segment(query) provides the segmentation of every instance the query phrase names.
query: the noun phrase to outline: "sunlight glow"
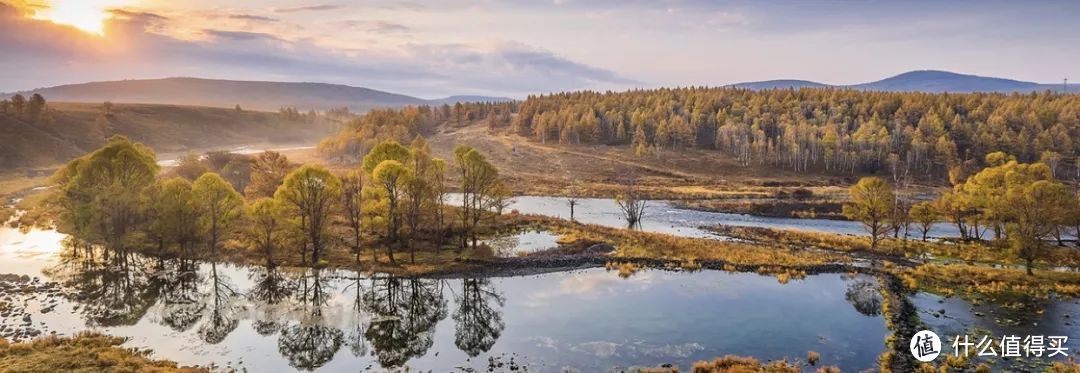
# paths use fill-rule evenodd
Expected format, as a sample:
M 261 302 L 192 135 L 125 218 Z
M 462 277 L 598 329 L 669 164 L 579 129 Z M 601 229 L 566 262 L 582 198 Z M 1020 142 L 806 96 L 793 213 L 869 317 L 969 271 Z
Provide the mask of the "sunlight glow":
M 48 2 L 48 6 L 36 12 L 33 18 L 50 21 L 58 24 L 69 25 L 89 33 L 104 35 L 104 22 L 113 16 L 108 10 L 131 2 L 124 0 L 53 0 Z

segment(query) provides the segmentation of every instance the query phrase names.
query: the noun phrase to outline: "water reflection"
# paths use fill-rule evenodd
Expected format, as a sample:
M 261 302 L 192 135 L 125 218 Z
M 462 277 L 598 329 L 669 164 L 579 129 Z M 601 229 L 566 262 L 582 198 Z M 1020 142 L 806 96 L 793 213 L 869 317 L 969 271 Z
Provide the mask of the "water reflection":
M 197 270 L 197 266 L 193 261 L 185 260 L 177 260 L 169 263 L 175 267 L 168 270 L 162 271 L 160 276 L 166 284 L 161 300 L 160 315 L 162 322 L 173 330 L 180 332 L 188 330 L 201 318 L 206 306 L 202 299 L 205 295 L 200 292 L 199 283 L 200 278 Z
M 505 299 L 494 287 L 489 279 L 483 278 L 465 279 L 461 281 L 462 286 L 461 293 L 457 299 L 458 307 L 453 316 L 455 322 L 455 345 L 469 356 L 474 357 L 489 350 L 495 343 L 505 327 L 501 312 Z
M 366 338 L 365 331 L 370 318 L 364 318 L 366 308 L 364 301 L 365 290 L 363 284 L 366 279 L 359 276 L 354 276 L 347 288 L 352 288 L 354 292 L 354 297 L 352 303 L 351 319 L 349 323 L 349 333 L 347 337 L 347 343 L 351 354 L 355 357 L 362 357 L 368 355 L 368 344 Z
M 301 369 L 308 370 L 320 367 L 329 362 L 341 347 L 344 340 L 343 332 L 336 328 L 325 325 L 323 309 L 327 304 L 331 295 L 332 287 L 324 278 L 324 273 L 318 269 L 301 272 L 299 278 L 295 283 L 294 292 L 302 314 L 298 322 L 282 327 L 278 340 L 278 350 L 288 361 L 290 366 Z
M 383 367 L 399 367 L 412 358 L 424 355 L 433 345 L 434 326 L 447 315 L 447 309 L 441 286 L 441 280 L 405 279 L 394 277 L 372 278 L 371 288 L 362 300 L 366 310 L 372 314 L 372 320 L 364 334 L 373 347 L 375 356 Z
M 255 280 L 254 284 L 248 292 L 247 297 L 255 311 L 253 327 L 258 334 L 265 336 L 275 334 L 281 327 L 281 320 L 285 312 L 283 303 L 292 296 L 295 285 L 294 280 L 287 276 L 278 268 L 266 268 L 256 267 L 251 270 L 249 278 Z
M 849 284 L 845 294 L 845 299 L 860 313 L 867 316 L 876 316 L 881 315 L 883 299 L 881 294 L 876 284 L 872 282 L 863 280 L 854 280 Z
M 733 352 L 766 359 L 800 355 L 812 349 L 832 358 L 831 363 L 854 369 L 871 367 L 885 334 L 873 278 L 863 276 L 819 275 L 786 286 L 761 275 L 707 271 L 692 273 L 655 271 L 623 280 L 601 268 L 521 277 L 448 279 L 403 278 L 384 275 L 370 276 L 347 271 L 249 267 L 178 260 L 148 260 L 137 256 L 94 253 L 70 256 L 50 271 L 50 280 L 63 282 L 69 301 L 48 315 L 35 315 L 63 334 L 93 326 L 107 333 L 131 338 L 130 347 L 152 347 L 160 356 L 191 365 L 243 361 L 243 368 L 256 371 L 305 370 L 354 371 L 366 368 L 424 370 L 451 367 L 485 368 L 489 360 L 506 358 L 536 371 L 572 367 L 586 371 L 600 371 L 628 364 L 646 366 L 671 363 L 684 364 Z M 806 323 L 784 316 L 796 307 L 819 323 Z
M 53 271 L 62 285 L 72 290 L 74 300 L 84 304 L 82 311 L 86 317 L 88 326 L 95 327 L 103 327 L 123 325 L 132 325 L 139 321 L 157 301 L 163 284 L 161 277 L 153 275 L 158 272 L 151 267 L 152 261 L 144 257 L 128 253 L 115 253 L 111 255 L 102 252 L 99 259 L 92 250 L 85 257 L 80 253 L 73 253 L 65 258 Z
M 239 324 L 236 301 L 240 298 L 238 292 L 233 285 L 229 283 L 229 279 L 218 271 L 218 264 L 211 262 L 210 267 L 210 286 L 206 302 L 209 309 L 208 319 L 198 328 L 198 333 L 202 340 L 210 344 L 216 344 L 222 342 Z

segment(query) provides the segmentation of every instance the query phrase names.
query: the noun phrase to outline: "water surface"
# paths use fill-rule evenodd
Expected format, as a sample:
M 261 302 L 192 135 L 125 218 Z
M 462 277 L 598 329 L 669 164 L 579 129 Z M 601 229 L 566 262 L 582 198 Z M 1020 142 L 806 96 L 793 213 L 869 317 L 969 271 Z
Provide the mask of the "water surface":
M 216 364 L 260 371 L 303 370 L 350 371 L 396 367 L 441 371 L 465 367 L 486 370 L 490 360 L 538 371 L 560 371 L 564 368 L 592 371 L 670 363 L 687 367 L 694 361 L 730 354 L 755 356 L 761 359 L 803 358 L 810 349 L 822 354 L 822 362 L 856 370 L 872 368 L 886 334 L 874 277 L 822 274 L 780 285 L 776 278 L 751 273 L 642 271 L 626 280 L 601 268 L 528 276 L 456 279 L 414 279 L 359 275 L 351 271 L 276 270 L 221 264 L 158 260 L 136 256 L 104 258 L 100 251 L 91 257 L 60 250 L 59 234 L 44 232 L 25 234 L 9 229 L 0 234 L 0 271 L 37 276 L 62 285 L 64 296 L 27 302 L 35 326 L 67 335 L 87 328 L 130 338 L 126 346 L 152 348 L 156 356 L 188 364 Z
M 1017 336 L 1022 339 L 1028 336 L 1065 336 L 1070 338 L 1064 345 L 1069 348 L 1068 355 L 1073 356 L 1077 354 L 1075 337 L 1080 336 L 1080 328 L 1071 318 L 1080 317 L 1080 299 L 1060 299 L 1048 301 L 1031 299 L 1014 299 L 991 302 L 972 303 L 959 297 L 945 297 L 931 293 L 919 292 L 909 298 L 919 311 L 919 317 L 929 329 L 935 331 L 942 339 L 945 353 L 956 354 L 952 344 L 956 337 L 967 335 L 970 342 L 977 343 L 985 336 L 994 341 L 993 347 L 998 353 L 1002 352 L 998 344 L 1003 336 Z M 1060 355 L 1053 358 L 1013 358 L 1007 359 L 988 357 L 975 358 L 980 362 L 991 364 L 997 369 L 1039 371 L 1045 370 L 1045 366 L 1054 361 L 1067 359 Z M 971 355 L 976 355 L 976 349 L 972 346 Z
M 680 208 L 668 201 L 647 201 L 646 212 L 639 228 L 645 231 L 671 234 L 686 237 L 717 237 L 712 233 L 698 227 L 722 225 L 800 230 L 815 232 L 856 235 L 868 235 L 860 223 L 851 221 L 802 218 L 785 218 L 701 211 Z M 626 228 L 627 224 L 620 209 L 613 199 L 593 198 L 583 198 L 578 200 L 575 210 L 574 219 L 583 223 L 619 228 Z M 541 196 L 521 196 L 515 197 L 509 208 L 525 214 L 536 214 L 569 219 L 569 207 L 565 198 Z M 938 223 L 930 232 L 931 237 L 958 237 L 958 232 L 952 224 Z M 909 234 L 913 236 L 918 234 L 913 227 Z

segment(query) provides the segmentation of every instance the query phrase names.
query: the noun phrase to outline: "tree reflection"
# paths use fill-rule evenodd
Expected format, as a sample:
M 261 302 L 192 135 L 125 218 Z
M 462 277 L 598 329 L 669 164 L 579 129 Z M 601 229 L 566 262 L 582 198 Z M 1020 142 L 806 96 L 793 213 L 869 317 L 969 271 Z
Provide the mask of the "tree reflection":
M 281 326 L 280 322 L 282 305 L 293 294 L 294 282 L 277 268 L 254 267 L 248 276 L 256 282 L 247 294 L 254 307 L 260 310 L 253 322 L 254 329 L 261 335 L 270 335 L 277 332 Z
M 314 269 L 310 276 L 306 275 L 301 278 L 297 284 L 295 292 L 304 309 L 304 318 L 297 324 L 284 327 L 281 331 L 278 341 L 279 352 L 287 359 L 292 367 L 305 370 L 310 370 L 320 367 L 332 359 L 343 343 L 343 332 L 336 328 L 325 326 L 322 311 L 329 297 L 329 287 L 322 278 L 318 269 Z
M 210 262 L 211 269 L 210 274 L 211 286 L 209 292 L 209 298 L 207 302 L 210 307 L 209 316 L 199 329 L 198 333 L 201 339 L 209 344 L 221 343 L 238 325 L 236 310 L 237 291 L 218 270 L 216 263 Z
M 194 325 L 201 317 L 206 305 L 203 301 L 204 296 L 199 289 L 199 276 L 196 263 L 189 260 L 179 259 L 166 264 L 160 276 L 164 284 L 164 289 L 162 294 L 161 317 L 163 323 L 176 331 L 185 331 Z
M 72 291 L 72 300 L 83 305 L 82 311 L 87 317 L 89 326 L 99 326 L 103 327 L 134 324 L 142 318 L 159 297 L 162 283 L 158 277 L 152 275 L 151 261 L 144 257 L 124 252 L 117 252 L 110 256 L 103 251 L 101 260 L 97 260 L 93 254 L 85 256 L 66 256 L 51 272 L 64 286 Z
M 412 358 L 424 355 L 433 345 L 434 326 L 447 315 L 446 303 L 441 291 L 440 282 L 434 280 L 387 278 L 373 278 L 371 291 L 364 295 L 364 304 L 366 309 L 373 314 L 373 318 L 364 335 L 370 342 L 377 360 L 383 368 L 397 367 L 402 365 Z
M 353 309 L 351 313 L 353 319 L 352 328 L 347 338 L 347 343 L 352 354 L 356 357 L 366 356 L 368 352 L 367 342 L 365 338 L 365 321 L 361 316 L 365 312 L 364 301 L 364 288 L 362 284 L 363 277 L 357 275 L 354 280 L 354 283 L 348 286 L 353 287 L 355 291 L 355 297 L 353 303 Z
M 505 326 L 501 313 L 501 308 L 506 300 L 496 290 L 488 278 L 462 279 L 462 293 L 456 300 L 458 307 L 453 316 L 455 323 L 455 342 L 456 346 L 471 357 L 487 351 L 492 347 L 499 337 Z
M 290 366 L 300 369 L 311 370 L 320 367 L 332 359 L 343 343 L 343 332 L 339 329 L 316 324 L 300 323 L 283 328 L 278 340 L 279 351 L 289 362 Z
M 849 284 L 845 294 L 846 300 L 860 313 L 867 316 L 877 316 L 881 314 L 881 309 L 883 301 L 882 297 L 880 293 L 873 282 L 867 281 L 855 280 Z

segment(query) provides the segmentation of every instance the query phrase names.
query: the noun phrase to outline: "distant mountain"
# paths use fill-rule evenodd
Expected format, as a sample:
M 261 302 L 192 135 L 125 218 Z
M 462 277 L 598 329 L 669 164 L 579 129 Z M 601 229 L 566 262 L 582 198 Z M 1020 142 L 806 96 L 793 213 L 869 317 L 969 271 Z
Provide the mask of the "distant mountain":
M 811 81 L 801 80 L 767 80 L 769 81 L 752 82 L 740 83 L 731 85 L 732 87 L 749 89 L 754 90 L 781 89 L 794 88 L 816 88 L 827 87 L 828 85 Z
M 166 78 L 160 79 L 109 81 L 56 86 L 19 92 L 25 94 L 40 93 L 50 101 L 75 102 L 102 102 L 186 105 L 221 107 L 233 107 L 237 104 L 246 109 L 274 111 L 283 106 L 295 107 L 301 110 L 313 109 L 318 110 L 346 107 L 355 112 L 362 112 L 375 108 L 430 104 L 483 101 L 506 101 L 510 98 L 477 96 L 453 96 L 441 99 L 429 100 L 366 88 L 335 84 L 255 81 L 242 81 L 190 78 Z
M 999 92 L 1003 93 L 1026 92 L 1049 90 L 1057 92 L 1062 91 L 1062 84 L 1044 84 L 992 77 L 986 77 L 934 70 L 918 70 L 904 73 L 888 78 L 872 82 L 850 85 L 834 85 L 802 80 L 776 80 L 733 84 L 732 87 L 752 89 L 799 88 L 810 87 L 825 87 L 846 88 L 871 91 L 912 91 L 938 93 L 945 92 L 967 93 L 972 92 Z
M 464 103 L 467 102 L 499 102 L 512 101 L 512 98 L 484 96 L 470 95 L 456 95 L 438 99 L 426 100 L 428 104 L 454 104 L 460 102 Z

